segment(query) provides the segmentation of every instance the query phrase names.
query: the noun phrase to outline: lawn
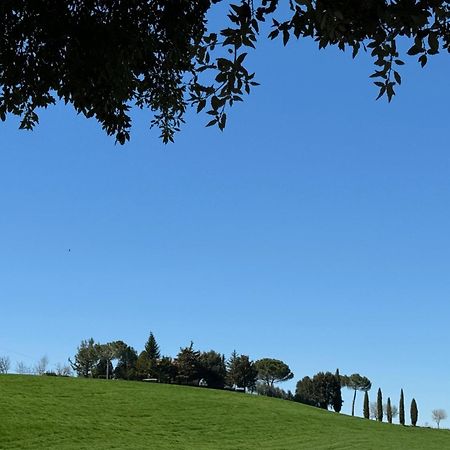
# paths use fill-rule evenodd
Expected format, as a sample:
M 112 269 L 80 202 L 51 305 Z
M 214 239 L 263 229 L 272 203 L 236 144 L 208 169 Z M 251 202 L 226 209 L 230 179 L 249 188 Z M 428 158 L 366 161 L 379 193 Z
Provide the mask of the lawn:
M 102 449 L 196 449 L 315 449 L 396 449 L 438 450 L 450 449 L 450 431 L 405 427 L 374 422 L 324 411 L 292 402 L 237 393 L 179 386 L 133 382 L 67 378 L 2 375 L 0 379 L 0 449 L 53 449 L 57 450 Z

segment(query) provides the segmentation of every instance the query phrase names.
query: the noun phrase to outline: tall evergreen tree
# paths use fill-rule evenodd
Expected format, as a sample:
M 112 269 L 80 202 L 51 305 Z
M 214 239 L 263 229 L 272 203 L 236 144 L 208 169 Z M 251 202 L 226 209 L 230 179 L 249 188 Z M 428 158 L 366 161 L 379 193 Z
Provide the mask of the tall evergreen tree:
M 305 376 L 304 378 L 297 382 L 296 387 L 295 397 L 295 401 L 305 404 L 313 406 L 317 406 L 316 396 L 315 391 L 315 385 L 313 381 L 309 376 Z
M 247 355 L 238 355 L 234 350 L 227 364 L 227 383 L 231 386 L 236 386 L 240 388 L 253 390 L 256 385 L 257 371 L 254 364 Z
M 201 352 L 199 359 L 199 369 L 200 371 L 199 376 L 205 380 L 208 387 L 215 388 L 222 388 L 225 386 L 226 376 L 226 367 L 225 360 L 224 356 L 212 350 L 208 352 Z
M 98 344 L 95 343 L 93 337 L 88 340 L 82 340 L 80 345 L 77 350 L 77 354 L 75 356 L 75 360 L 73 363 L 69 357 L 69 361 L 73 370 L 76 371 L 77 375 L 81 377 L 92 377 L 94 374 L 95 368 L 99 361 L 100 357 L 98 353 Z
M 337 369 L 335 374 L 334 376 L 334 380 L 332 390 L 333 391 L 332 398 L 332 406 L 335 412 L 339 413 L 341 411 L 343 402 L 342 398 L 341 385 L 341 379 L 339 371 L 339 369 Z
M 414 398 L 413 397 L 411 404 L 410 412 L 411 416 L 411 422 L 412 426 L 416 426 L 418 418 L 418 411 L 417 404 Z
M 150 361 L 155 361 L 159 359 L 160 357 L 160 353 L 159 346 L 152 332 L 151 331 L 148 339 L 145 345 L 145 350 Z
M 313 378 L 314 394 L 315 394 L 316 406 L 320 408 L 327 409 L 332 402 L 333 393 L 332 392 L 332 386 L 330 382 L 333 375 L 329 372 L 325 373 L 320 371 L 319 373 L 315 374 Z
M 403 389 L 401 389 L 400 399 L 399 410 L 399 421 L 401 425 L 405 425 L 405 415 L 404 396 Z
M 383 412 L 382 393 L 380 388 L 378 389 L 377 398 L 377 420 L 381 422 L 382 422 L 383 418 Z
M 388 398 L 386 408 L 386 414 L 388 422 L 389 424 L 390 422 L 391 425 L 393 416 L 392 411 L 392 407 L 390 398 Z
M 237 385 L 236 381 L 238 377 L 238 359 L 239 357 L 236 351 L 237 350 L 234 350 L 226 364 L 227 370 L 227 376 L 226 381 L 229 386 L 232 387 L 235 385 Z
M 163 383 L 169 383 L 173 382 L 176 378 L 177 374 L 177 367 L 171 357 L 163 356 L 158 360 L 157 366 L 157 370 L 158 376 L 159 381 Z
M 194 349 L 192 340 L 189 347 L 182 348 L 181 347 L 176 359 L 177 373 L 177 379 L 179 383 L 184 384 L 188 384 L 197 383 L 201 376 L 200 352 L 195 350 Z
M 369 419 L 370 417 L 370 413 L 369 398 L 368 391 L 365 391 L 364 397 L 363 410 L 363 414 L 365 419 Z

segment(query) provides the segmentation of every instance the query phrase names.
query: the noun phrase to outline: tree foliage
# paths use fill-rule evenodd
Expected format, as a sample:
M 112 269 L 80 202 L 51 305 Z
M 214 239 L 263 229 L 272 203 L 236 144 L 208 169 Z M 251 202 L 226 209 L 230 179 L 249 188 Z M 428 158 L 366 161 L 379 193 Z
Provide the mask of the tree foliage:
M 380 388 L 379 387 L 377 394 L 377 420 L 380 422 L 382 422 L 383 418 L 383 411 L 382 392 Z
M 255 367 L 257 371 L 257 378 L 266 384 L 273 387 L 275 383 L 286 381 L 292 379 L 294 375 L 287 364 L 280 360 L 268 358 L 264 358 L 255 362 Z
M 162 356 L 158 361 L 156 371 L 157 369 L 157 374 L 159 382 L 167 383 L 171 383 L 176 379 L 177 375 L 177 367 L 172 358 L 167 356 Z
M 354 416 L 355 406 L 356 397 L 357 391 L 361 391 L 365 392 L 371 390 L 371 382 L 368 378 L 357 373 L 347 376 L 341 376 L 341 381 L 342 385 L 348 388 L 353 390 L 354 392 L 352 403 L 352 416 Z
M 401 425 L 405 425 L 405 409 L 404 396 L 403 389 L 401 389 L 399 407 L 399 422 Z
M 76 372 L 78 376 L 87 377 L 93 376 L 93 372 L 99 360 L 98 347 L 93 338 L 88 339 L 90 340 L 83 340 L 78 348 L 76 353 L 74 363 L 69 359 L 72 369 Z
M 235 350 L 227 363 L 227 381 L 230 386 L 235 386 L 247 390 L 247 389 L 254 390 L 258 373 L 254 363 L 250 359 L 248 355 L 237 355 Z
M 418 409 L 417 404 L 415 399 L 413 398 L 411 402 L 410 412 L 411 422 L 412 426 L 416 426 L 418 419 Z
M 364 395 L 363 410 L 363 417 L 366 419 L 370 419 L 370 413 L 369 398 L 368 391 L 365 391 Z
M 121 346 L 118 350 L 117 356 L 118 360 L 117 364 L 114 370 L 114 374 L 115 378 L 122 379 L 131 380 L 136 379 L 137 374 L 136 371 L 136 367 L 138 356 L 136 350 L 130 346 L 124 344 L 124 346 Z
M 101 356 L 98 360 L 97 364 L 95 366 L 92 370 L 92 377 L 95 378 L 99 378 L 110 379 L 111 375 L 113 372 L 113 366 L 111 360 L 105 357 Z
M 193 72 L 195 58 L 205 33 L 205 14 L 211 4 L 206 0 L 172 0 L 121 2 L 78 0 L 45 0 L 37 2 L 11 1 L 2 2 L 0 8 L 0 22 L 2 26 L 2 38 L 0 42 L 0 85 L 3 90 L 0 100 L 0 118 L 4 120 L 7 113 L 21 116 L 21 128 L 31 128 L 39 121 L 35 110 L 53 104 L 59 99 L 72 104 L 77 112 L 97 119 L 108 134 L 115 136 L 118 142 L 123 143 L 128 139 L 131 122 L 129 112 L 131 104 L 154 111 L 153 123 L 161 127 L 163 138 L 167 141 L 178 127 L 186 106 L 185 74 Z
M 160 351 L 159 346 L 153 333 L 151 331 L 149 337 L 145 345 L 145 349 L 148 359 L 155 362 L 160 358 Z
M 341 411 L 342 402 L 340 378 L 330 372 L 319 372 L 311 378 L 307 376 L 298 382 L 296 386 L 296 393 L 295 398 L 298 402 L 325 409 L 332 407 L 337 412 Z
M 193 343 L 192 341 L 188 347 L 181 348 L 176 358 L 177 374 L 177 379 L 179 383 L 186 384 L 190 384 L 198 381 L 201 377 L 200 351 L 194 350 Z
M 144 349 L 139 355 L 136 362 L 136 377 L 141 380 L 144 379 L 151 377 L 151 364 L 146 351 Z
M 291 392 L 292 391 L 286 391 L 278 387 L 274 386 L 267 385 L 266 383 L 258 381 L 254 388 L 254 392 L 259 395 L 276 398 L 280 398 L 280 399 L 293 401 L 295 398 Z
M 375 69 L 372 75 L 379 94 L 391 100 L 402 81 L 400 70 L 405 58 L 400 49 L 405 47 L 405 53 L 417 59 L 421 66 L 425 66 L 430 56 L 450 49 L 450 8 L 448 0 L 298 0 L 289 2 L 289 9 L 277 0 L 243 0 L 239 2 L 220 0 L 136 0 L 132 2 L 112 2 L 105 0 L 43 0 L 38 2 L 6 0 L 0 3 L 0 21 L 2 32 L 0 43 L 0 119 L 4 121 L 9 114 L 21 117 L 21 128 L 32 129 L 38 122 L 37 110 L 55 104 L 58 99 L 71 104 L 79 114 L 97 119 L 107 134 L 112 135 L 122 144 L 130 138 L 131 121 L 130 109 L 134 106 L 152 111 L 151 125 L 159 127 L 164 142 L 172 141 L 175 132 L 179 130 L 188 106 L 194 107 L 198 112 L 205 109 L 210 120 L 207 124 L 225 128 L 227 108 L 240 101 L 257 83 L 246 62 L 247 50 L 255 48 L 261 34 L 273 39 L 281 39 L 285 46 L 292 37 L 313 39 L 320 48 L 335 46 L 342 50 L 349 49 L 355 58 L 362 48 L 373 56 Z M 216 3 L 222 3 L 229 10 L 218 30 L 208 30 L 206 16 Z M 271 29 L 262 26 L 271 20 Z
M 306 404 L 312 406 L 317 406 L 317 404 L 313 380 L 309 376 L 305 376 L 305 377 L 298 381 L 296 387 L 295 396 L 295 400 L 301 403 Z
M 334 411 L 339 413 L 341 411 L 343 402 L 341 388 L 342 381 L 340 376 L 339 369 L 337 369 L 335 374 L 334 383 L 334 389 L 333 402 L 332 406 L 334 410 Z
M 204 379 L 206 382 L 208 387 L 215 388 L 223 388 L 225 385 L 227 375 L 226 370 L 225 357 L 222 355 L 212 350 L 201 353 L 199 359 L 199 377 Z

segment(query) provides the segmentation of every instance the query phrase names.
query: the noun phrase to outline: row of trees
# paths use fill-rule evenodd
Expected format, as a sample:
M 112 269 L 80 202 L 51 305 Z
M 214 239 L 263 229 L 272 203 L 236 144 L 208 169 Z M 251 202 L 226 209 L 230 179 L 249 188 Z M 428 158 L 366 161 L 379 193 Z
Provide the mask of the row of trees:
M 338 369 L 335 374 L 328 372 L 319 372 L 311 378 L 308 375 L 298 382 L 296 386 L 295 401 L 324 409 L 333 408 L 335 412 L 340 412 L 343 404 L 341 389 L 341 378 Z
M 311 378 L 307 376 L 297 383 L 296 388 L 295 400 L 305 404 L 325 409 L 332 408 L 335 412 L 340 412 L 342 405 L 341 387 L 346 387 L 354 391 L 352 406 L 352 415 L 354 417 L 356 396 L 358 391 L 364 392 L 363 415 L 365 419 L 374 419 L 381 422 L 385 416 L 389 423 L 393 423 L 393 419 L 399 415 L 399 423 L 405 426 L 405 409 L 403 388 L 401 391 L 400 396 L 399 408 L 391 402 L 390 398 L 384 403 L 381 389 L 378 389 L 376 402 L 369 403 L 369 392 L 372 386 L 371 381 L 366 377 L 359 374 L 353 374 L 349 376 L 340 376 L 338 369 L 335 374 L 319 372 Z M 418 409 L 416 400 L 413 398 L 411 402 L 410 413 L 411 425 L 416 426 L 418 419 Z
M 111 378 L 131 380 L 149 380 L 167 383 L 174 383 L 207 386 L 213 388 L 220 388 L 231 387 L 254 391 L 263 384 L 269 395 L 277 392 L 275 383 L 291 379 L 294 375 L 287 364 L 275 359 L 265 358 L 254 362 L 246 355 L 238 355 L 235 351 L 227 361 L 225 356 L 212 350 L 205 352 L 195 350 L 192 341 L 188 347 L 181 348 L 176 357 L 162 356 L 154 335 L 151 332 L 142 352 L 138 354 L 135 349 L 129 346 L 122 341 L 116 341 L 105 344 L 98 344 L 92 339 L 82 341 L 75 356 L 74 361 L 69 360 L 73 369 L 78 376 L 110 379 Z M 112 361 L 116 361 L 115 368 Z
M 355 404 L 358 391 L 364 392 L 363 414 L 366 419 L 372 418 L 382 422 L 385 417 L 390 424 L 398 414 L 400 424 L 405 425 L 405 411 L 403 390 L 401 390 L 399 406 L 393 405 L 390 398 L 384 404 L 381 389 L 378 390 L 376 402 L 369 404 L 369 394 L 372 384 L 368 378 L 359 374 L 341 375 L 338 369 L 334 374 L 330 372 L 319 372 L 312 377 L 306 376 L 297 383 L 295 395 L 276 386 L 277 383 L 292 379 L 294 375 L 287 364 L 279 360 L 268 358 L 252 361 L 248 355 L 239 355 L 234 351 L 229 359 L 214 350 L 203 352 L 196 350 L 191 342 L 189 346 L 180 349 L 176 357 L 162 356 L 155 336 L 151 332 L 140 354 L 122 341 L 116 341 L 105 344 L 98 344 L 92 339 L 82 341 L 71 365 L 79 376 L 110 379 L 147 380 L 162 382 L 205 386 L 218 389 L 229 388 L 248 390 L 259 394 L 293 400 L 324 409 L 332 408 L 336 412 L 340 412 L 343 404 L 341 388 L 345 387 L 353 391 L 352 408 L 352 415 L 355 415 Z M 412 399 L 410 410 L 411 425 L 416 426 L 418 418 L 418 410 L 416 400 Z
M 400 394 L 399 407 L 392 403 L 390 397 L 388 397 L 387 402 L 383 404 L 383 397 L 381 389 L 379 387 L 377 394 L 377 402 L 369 402 L 369 396 L 368 391 L 365 392 L 363 410 L 364 418 L 368 419 L 371 418 L 381 422 L 385 416 L 389 424 L 392 423 L 394 418 L 399 417 L 399 422 L 401 425 L 405 425 L 405 405 L 403 389 L 401 389 Z M 418 409 L 416 400 L 413 397 L 410 407 L 410 420 L 412 426 L 416 426 L 418 419 Z
M 48 358 L 43 356 L 33 368 L 18 363 L 16 370 L 19 373 L 28 373 L 67 376 L 72 375 L 72 369 L 78 376 L 109 379 L 142 380 L 202 386 L 219 389 L 235 389 L 295 401 L 324 409 L 332 408 L 336 412 L 340 412 L 343 404 L 341 388 L 345 387 L 353 391 L 352 408 L 352 415 L 355 415 L 355 404 L 358 391 L 364 392 L 363 415 L 365 419 L 374 419 L 381 422 L 385 418 L 390 423 L 398 416 L 400 425 L 405 425 L 405 406 L 403 389 L 400 393 L 399 407 L 392 403 L 390 398 L 384 403 L 381 389 L 378 389 L 376 402 L 369 402 L 369 394 L 372 384 L 368 378 L 359 374 L 341 375 L 337 369 L 334 374 L 330 372 L 320 372 L 311 377 L 307 376 L 297 382 L 295 395 L 276 386 L 277 383 L 292 379 L 294 375 L 287 364 L 280 360 L 269 358 L 252 361 L 248 355 L 240 355 L 234 350 L 229 359 L 213 350 L 202 352 L 195 349 L 192 341 L 188 347 L 181 348 L 175 358 L 161 355 L 159 346 L 154 335 L 150 333 L 143 350 L 138 354 L 136 350 L 122 341 L 116 341 L 104 344 L 97 343 L 92 339 L 82 341 L 73 360 L 69 359 L 70 366 L 58 364 L 53 371 L 48 371 Z M 416 426 L 418 419 L 417 401 L 413 397 L 410 407 L 411 426 Z M 446 418 L 445 410 L 434 410 L 432 416 L 438 427 L 441 421 Z M 0 357 L 0 373 L 8 373 L 10 365 L 9 357 Z
M 69 360 L 73 369 L 78 376 L 110 379 L 143 380 L 203 386 L 219 389 L 232 388 L 295 401 L 324 409 L 332 408 L 336 412 L 340 412 L 343 404 L 341 388 L 345 387 L 353 391 L 352 408 L 352 415 L 355 415 L 355 404 L 358 390 L 364 393 L 363 416 L 368 419 L 372 418 L 382 422 L 385 417 L 390 424 L 398 414 L 400 424 L 405 426 L 405 410 L 403 389 L 401 390 L 399 406 L 393 405 L 390 398 L 384 404 L 381 389 L 378 389 L 377 401 L 371 404 L 369 400 L 369 394 L 372 384 L 368 378 L 357 373 L 348 376 L 340 374 L 338 369 L 334 374 L 330 372 L 319 372 L 312 377 L 306 376 L 297 383 L 295 395 L 276 386 L 277 383 L 292 379 L 294 375 L 287 364 L 280 360 L 269 358 L 252 361 L 248 355 L 239 355 L 234 351 L 229 359 L 214 350 L 203 352 L 196 350 L 191 342 L 189 346 L 180 349 L 176 357 L 162 356 L 155 337 L 151 331 L 142 352 L 138 354 L 136 350 L 122 341 L 116 341 L 105 344 L 96 343 L 92 338 L 81 342 L 73 361 Z M 411 425 L 416 426 L 418 418 L 418 410 L 416 400 L 412 399 L 410 409 Z

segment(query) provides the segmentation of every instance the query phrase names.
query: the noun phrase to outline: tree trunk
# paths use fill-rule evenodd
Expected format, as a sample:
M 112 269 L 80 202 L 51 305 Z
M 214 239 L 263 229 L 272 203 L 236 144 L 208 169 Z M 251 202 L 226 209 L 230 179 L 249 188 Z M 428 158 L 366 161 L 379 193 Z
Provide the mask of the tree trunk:
M 354 416 L 355 403 L 357 391 L 358 390 L 354 389 L 354 394 L 352 404 L 352 416 Z
M 107 358 L 106 363 L 107 363 L 106 366 L 106 380 L 110 379 L 109 378 L 109 361 Z

